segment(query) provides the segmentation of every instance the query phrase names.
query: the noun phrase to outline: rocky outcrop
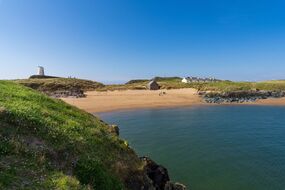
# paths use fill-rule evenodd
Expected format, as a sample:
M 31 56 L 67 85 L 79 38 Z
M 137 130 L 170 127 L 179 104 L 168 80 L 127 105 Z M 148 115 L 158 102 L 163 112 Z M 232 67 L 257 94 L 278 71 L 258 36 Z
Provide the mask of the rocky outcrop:
M 253 102 L 259 99 L 276 98 L 278 98 L 285 97 L 285 91 L 267 91 L 261 90 L 263 91 L 257 90 L 252 90 L 248 91 L 243 91 L 223 92 L 207 92 L 209 93 L 203 92 L 202 92 L 197 93 L 203 97 L 205 102 L 210 103 L 215 103 L 219 104 L 222 103 L 236 103 Z
M 73 89 L 71 90 L 63 90 L 51 92 L 43 92 L 45 93 L 49 96 L 55 98 L 65 98 L 69 97 L 78 98 L 86 97 L 86 95 L 85 95 L 83 90 L 77 89 Z
M 160 165 L 159 165 L 149 158 L 147 157 L 141 157 L 141 159 L 144 165 L 144 170 L 149 178 L 152 180 L 154 187 L 158 190 L 164 190 L 165 184 L 170 180 L 169 177 L 168 172 L 166 168 Z
M 108 129 L 110 133 L 114 134 L 115 136 L 119 136 L 119 127 L 116 125 L 109 125 L 109 129 Z
M 144 156 L 145 157 L 141 157 L 142 163 L 143 161 L 144 168 L 143 168 L 147 176 L 150 178 L 155 189 L 156 190 L 186 190 L 186 186 L 182 185 L 183 184 L 175 183 L 171 182 L 169 177 L 168 172 L 166 168 L 158 164 L 149 158 Z

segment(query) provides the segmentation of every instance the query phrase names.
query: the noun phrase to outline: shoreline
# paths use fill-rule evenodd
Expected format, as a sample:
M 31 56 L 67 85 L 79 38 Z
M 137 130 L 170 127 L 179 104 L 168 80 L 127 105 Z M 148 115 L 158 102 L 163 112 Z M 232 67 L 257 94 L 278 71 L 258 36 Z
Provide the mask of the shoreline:
M 237 106 L 235 107 L 242 106 L 252 106 L 259 107 L 257 106 L 270 107 L 285 107 L 285 103 L 284 105 L 267 104 L 257 103 L 259 104 L 251 103 L 233 103 L 215 104 L 206 103 L 202 104 L 197 104 L 189 106 L 187 105 L 183 106 L 177 105 L 179 106 L 170 106 L 152 107 L 148 107 L 130 108 L 126 108 L 120 109 L 120 108 L 112 110 L 99 112 L 88 112 L 94 115 L 98 115 L 98 116 L 111 113 L 129 112 L 136 111 L 153 110 L 170 109 L 189 108 L 205 107 L 216 106 L 226 106 L 224 107 L 233 106 Z
M 208 103 L 204 102 L 202 97 L 198 95 L 197 90 L 190 88 L 186 88 L 184 89 L 158 90 L 157 91 L 143 90 L 132 90 L 110 91 L 106 91 L 102 92 L 98 91 L 88 91 L 85 98 L 60 98 L 64 101 L 70 104 L 86 111 L 93 114 L 100 113 L 123 111 L 130 111 L 135 110 L 152 108 L 153 109 L 166 109 L 182 107 L 203 106 L 209 106 L 230 105 L 238 106 L 249 105 L 272 106 L 285 106 L 285 98 L 276 98 L 260 99 L 255 102 L 233 103 L 223 103 L 219 104 L 213 103 Z

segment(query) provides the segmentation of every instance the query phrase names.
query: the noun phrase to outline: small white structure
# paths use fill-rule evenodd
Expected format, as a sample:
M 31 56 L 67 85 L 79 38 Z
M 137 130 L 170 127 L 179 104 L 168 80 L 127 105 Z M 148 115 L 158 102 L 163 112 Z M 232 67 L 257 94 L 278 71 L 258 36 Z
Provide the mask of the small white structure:
M 192 77 L 184 77 L 181 82 L 184 83 L 199 83 L 204 82 L 202 83 L 209 82 L 213 82 L 222 81 L 211 77 L 209 78 Z
M 41 76 L 45 76 L 44 71 L 44 67 L 40 66 L 38 66 L 38 75 Z
M 188 83 L 188 80 L 184 77 L 181 82 L 184 83 Z

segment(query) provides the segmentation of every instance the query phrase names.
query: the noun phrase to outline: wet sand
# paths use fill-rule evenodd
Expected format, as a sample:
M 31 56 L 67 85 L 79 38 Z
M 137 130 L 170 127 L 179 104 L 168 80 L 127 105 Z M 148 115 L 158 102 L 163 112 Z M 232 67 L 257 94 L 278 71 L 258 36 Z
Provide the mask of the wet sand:
M 86 93 L 87 97 L 85 98 L 63 98 L 64 101 L 79 108 L 91 113 L 108 112 L 112 111 L 125 110 L 139 109 L 144 108 L 162 108 L 175 107 L 205 105 L 219 105 L 217 104 L 210 104 L 204 103 L 201 97 L 197 95 L 197 90 L 189 88 L 185 89 L 161 90 L 154 91 L 144 90 L 135 90 L 113 91 L 100 92 L 96 91 L 91 91 Z M 264 105 L 281 106 L 285 106 L 285 98 L 271 98 L 269 99 L 259 100 L 255 102 L 245 103 L 241 104 L 235 103 L 232 105 Z M 165 92 L 165 94 L 161 93 Z

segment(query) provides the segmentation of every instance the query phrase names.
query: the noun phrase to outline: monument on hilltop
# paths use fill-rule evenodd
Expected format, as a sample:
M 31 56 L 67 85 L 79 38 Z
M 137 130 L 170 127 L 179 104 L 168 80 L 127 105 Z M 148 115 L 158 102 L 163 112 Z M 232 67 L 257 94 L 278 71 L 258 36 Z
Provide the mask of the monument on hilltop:
M 45 71 L 43 66 L 38 66 L 37 69 L 37 74 L 35 75 L 33 75 L 28 78 L 33 79 L 38 79 L 53 78 L 59 78 L 61 77 L 51 76 L 45 75 Z
M 40 66 L 38 66 L 38 74 L 36 75 L 41 76 L 45 76 L 44 71 L 44 67 Z

